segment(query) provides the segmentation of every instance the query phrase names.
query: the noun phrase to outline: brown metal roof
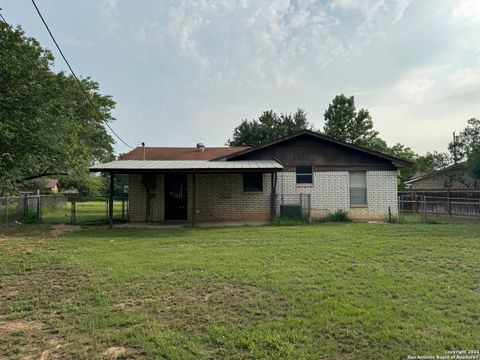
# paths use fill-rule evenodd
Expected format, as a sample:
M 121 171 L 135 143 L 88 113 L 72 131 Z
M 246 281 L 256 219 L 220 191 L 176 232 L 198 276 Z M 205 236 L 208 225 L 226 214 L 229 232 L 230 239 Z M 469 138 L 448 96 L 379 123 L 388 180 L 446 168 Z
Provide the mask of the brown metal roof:
M 221 158 L 235 153 L 241 151 L 248 149 L 248 147 L 205 147 L 204 151 L 200 151 L 195 147 L 145 147 L 145 160 L 209 160 Z M 138 147 L 121 157 L 121 160 L 143 160 L 143 147 Z

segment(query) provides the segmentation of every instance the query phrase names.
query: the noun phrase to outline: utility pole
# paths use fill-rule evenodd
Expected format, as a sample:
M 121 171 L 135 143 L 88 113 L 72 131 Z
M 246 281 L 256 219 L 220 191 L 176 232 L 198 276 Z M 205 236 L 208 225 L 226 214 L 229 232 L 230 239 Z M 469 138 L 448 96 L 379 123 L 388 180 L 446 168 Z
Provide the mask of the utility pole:
M 457 163 L 457 152 L 456 139 L 456 135 L 454 130 L 453 135 L 453 151 L 454 161 L 454 165 L 458 164 Z

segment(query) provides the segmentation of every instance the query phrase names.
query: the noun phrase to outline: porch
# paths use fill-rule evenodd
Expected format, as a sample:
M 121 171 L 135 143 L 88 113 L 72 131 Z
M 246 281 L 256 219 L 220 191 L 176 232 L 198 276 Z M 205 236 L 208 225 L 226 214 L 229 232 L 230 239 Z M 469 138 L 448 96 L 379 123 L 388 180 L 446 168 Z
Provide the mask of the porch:
M 108 172 L 110 176 L 110 196 L 113 197 L 115 174 L 129 174 L 129 195 L 128 218 L 131 223 L 175 224 L 196 226 L 200 223 L 234 222 L 239 223 L 252 221 L 265 222 L 273 217 L 275 209 L 275 195 L 276 173 L 282 170 L 283 166 L 273 160 L 241 161 L 130 161 L 120 160 L 90 168 L 92 172 Z M 113 210 L 109 209 L 109 225 L 113 224 Z

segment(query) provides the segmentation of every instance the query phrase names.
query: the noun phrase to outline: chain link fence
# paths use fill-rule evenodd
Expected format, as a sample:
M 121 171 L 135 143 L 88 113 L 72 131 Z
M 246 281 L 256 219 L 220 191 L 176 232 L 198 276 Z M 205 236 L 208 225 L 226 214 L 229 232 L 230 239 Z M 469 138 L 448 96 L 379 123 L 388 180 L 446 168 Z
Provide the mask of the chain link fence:
M 0 227 L 6 226 L 17 223 L 50 223 L 54 224 L 58 223 L 77 224 L 100 224 L 108 222 L 108 197 L 104 196 L 95 198 L 83 198 L 79 196 L 47 195 L 27 195 L 21 196 L 0 197 Z M 119 198 L 115 197 L 113 204 L 113 213 L 114 221 L 121 222 L 127 221 L 128 215 L 128 198 L 124 197 Z
M 286 218 L 294 220 L 302 220 L 306 221 L 311 222 L 312 196 L 311 194 L 275 194 L 274 211 L 274 217 Z

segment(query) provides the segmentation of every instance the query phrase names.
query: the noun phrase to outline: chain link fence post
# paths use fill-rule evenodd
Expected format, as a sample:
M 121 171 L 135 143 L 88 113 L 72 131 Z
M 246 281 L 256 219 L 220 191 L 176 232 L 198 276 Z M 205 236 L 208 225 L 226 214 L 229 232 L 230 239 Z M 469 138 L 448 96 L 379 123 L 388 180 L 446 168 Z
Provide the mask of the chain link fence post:
M 5 226 L 7 227 L 9 223 L 9 197 L 7 197 L 6 200 L 6 212 L 5 210 L 6 215 L 5 222 Z

